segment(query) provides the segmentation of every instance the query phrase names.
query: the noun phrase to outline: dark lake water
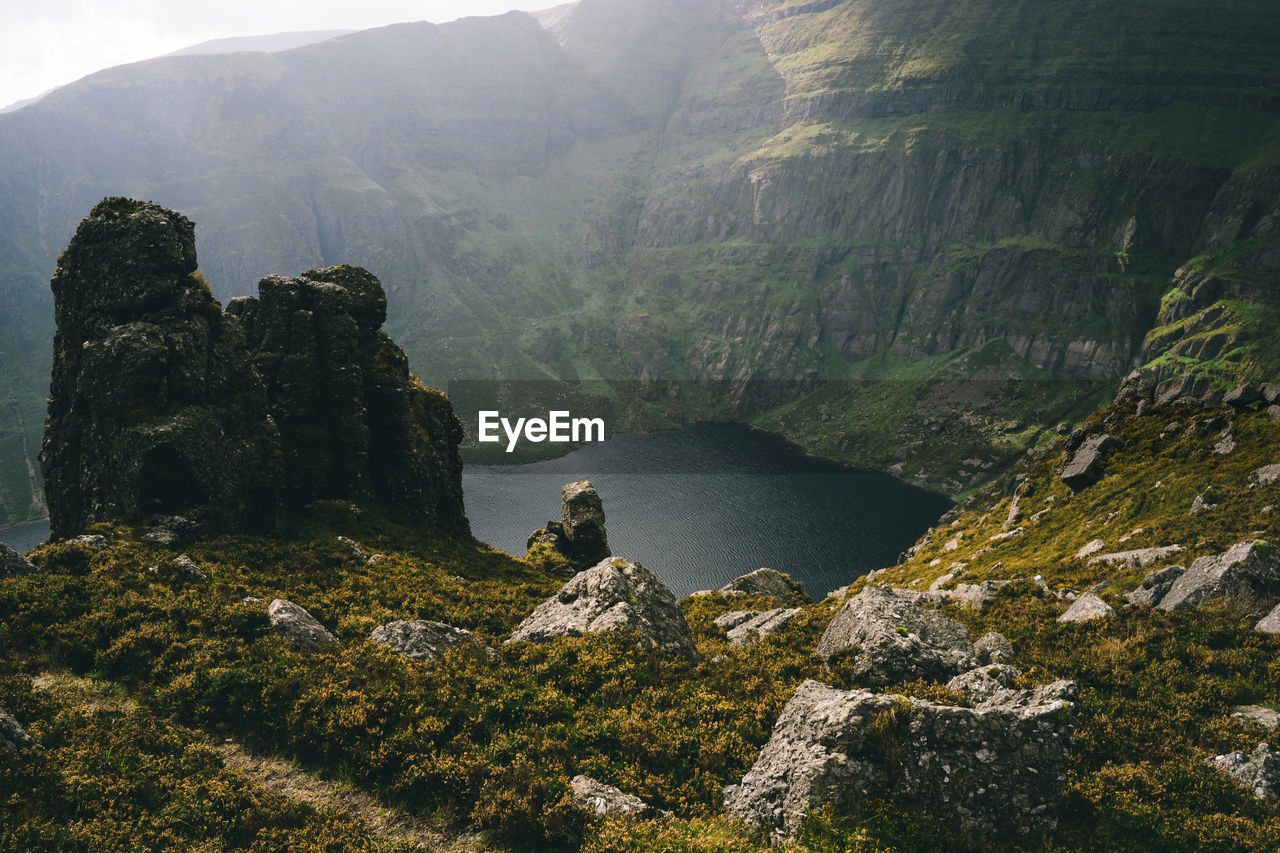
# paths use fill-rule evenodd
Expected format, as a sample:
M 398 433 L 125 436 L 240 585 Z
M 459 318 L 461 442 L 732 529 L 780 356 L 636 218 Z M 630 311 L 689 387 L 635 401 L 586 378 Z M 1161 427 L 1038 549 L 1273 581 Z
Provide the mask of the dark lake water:
M 0 541 L 21 553 L 26 551 L 42 543 L 48 538 L 50 530 L 50 522 L 46 519 L 39 521 L 26 523 L 0 528 Z
M 714 588 L 764 565 L 792 575 L 816 599 L 869 571 L 889 565 L 952 505 L 946 498 L 909 486 L 883 474 L 859 472 L 807 457 L 776 436 L 738 425 L 710 424 L 673 432 L 613 437 L 601 444 L 586 445 L 559 459 L 510 466 L 465 466 L 464 496 L 474 535 L 516 556 L 524 556 L 527 535 L 550 520 L 560 518 L 560 486 L 573 480 L 590 479 L 602 497 L 611 552 L 643 563 L 661 577 L 679 597 L 700 589 Z
M 590 479 L 602 496 L 612 552 L 645 563 L 681 597 L 695 590 L 720 587 L 733 578 L 765 565 L 788 573 L 817 598 L 871 570 L 890 565 L 951 505 L 948 500 L 881 474 L 858 472 L 807 457 L 776 436 L 736 425 L 711 424 L 668 433 L 617 436 L 552 460 L 513 466 L 465 466 L 463 494 L 475 536 L 514 555 L 523 557 L 527 535 L 550 520 L 560 518 L 560 486 L 573 480 Z M 0 540 L 21 552 L 42 543 L 50 533 L 48 520 L 0 528 Z

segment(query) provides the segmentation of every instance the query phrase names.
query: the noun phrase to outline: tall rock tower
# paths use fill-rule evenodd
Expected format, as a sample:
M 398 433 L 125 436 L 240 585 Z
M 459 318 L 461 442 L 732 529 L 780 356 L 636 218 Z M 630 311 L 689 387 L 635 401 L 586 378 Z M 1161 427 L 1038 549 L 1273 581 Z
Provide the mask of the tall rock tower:
M 51 388 L 41 458 L 53 536 L 74 535 L 90 523 L 115 519 L 142 521 L 177 515 L 208 531 L 270 527 L 280 483 L 279 433 L 268 415 L 265 392 L 252 369 L 241 330 L 227 320 L 198 273 L 192 223 L 179 213 L 130 199 L 108 198 L 93 208 L 61 255 L 52 282 L 57 327 Z
M 130 199 L 111 198 L 99 203 L 81 224 L 61 258 L 52 281 L 57 321 L 53 376 L 41 456 L 53 536 L 70 536 L 92 522 L 115 520 L 150 523 L 180 515 L 186 526 L 201 532 L 270 530 L 280 504 L 300 508 L 322 498 L 378 502 L 405 520 L 430 524 L 452 535 L 470 535 L 463 504 L 458 446 L 463 431 L 445 394 L 424 387 L 409 372 L 405 353 L 381 330 L 387 301 L 379 280 L 363 268 L 343 266 L 307 272 L 294 279 L 271 275 L 260 283 L 260 297 L 233 299 L 225 315 L 196 270 L 193 224 L 179 213 Z

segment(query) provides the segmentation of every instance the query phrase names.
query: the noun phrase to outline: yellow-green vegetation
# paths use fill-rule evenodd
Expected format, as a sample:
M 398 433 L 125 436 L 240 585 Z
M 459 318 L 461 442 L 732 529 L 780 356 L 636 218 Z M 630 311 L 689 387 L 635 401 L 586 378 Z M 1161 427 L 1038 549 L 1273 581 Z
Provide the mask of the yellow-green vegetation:
M 192 585 L 170 567 L 174 551 L 139 543 L 126 528 L 99 528 L 113 543 L 101 553 L 77 544 L 52 544 L 33 555 L 40 573 L 4 582 L 0 602 L 7 693 L 0 700 L 43 741 L 42 716 L 31 713 L 30 677 L 59 666 L 109 679 L 127 689 L 149 721 L 180 740 L 196 729 L 230 731 L 250 749 L 288 755 L 319 772 L 340 776 L 450 832 L 477 825 L 499 846 L 567 848 L 580 842 L 592 816 L 570 804 L 568 779 L 579 771 L 609 781 L 689 818 L 716 813 L 721 787 L 745 773 L 795 684 L 816 671 L 808 656 L 822 621 L 746 653 L 731 652 L 722 637 L 708 640 L 708 651 L 723 647 L 731 662 L 700 670 L 653 651 L 638 652 L 630 635 L 596 636 L 542 646 L 501 644 L 515 624 L 558 586 L 558 581 L 490 549 L 398 529 L 383 534 L 373 522 L 342 528 L 384 556 L 370 565 L 315 518 L 290 539 L 228 537 L 186 548 L 211 581 Z M 372 627 L 397 618 L 430 618 L 471 629 L 497 651 L 457 650 L 434 662 L 412 663 L 366 641 Z M 33 797 L 16 781 L 5 802 L 3 850 L 74 810 L 101 812 L 105 826 L 92 831 L 103 839 L 128 837 L 130 822 L 91 796 L 72 803 L 56 792 Z M 293 649 L 268 630 L 264 603 L 279 596 L 304 605 L 343 640 L 341 647 L 313 654 Z M 2 757 L 20 780 L 36 761 L 51 760 L 45 774 L 64 781 L 83 770 L 45 752 Z M 154 819 L 159 833 L 179 819 L 161 811 Z M 698 625 L 728 608 L 718 599 Z M 193 779 L 217 769 L 193 768 Z
M 1081 590 L 1107 580 L 1109 593 L 1131 590 L 1149 569 L 1176 563 L 1188 565 L 1197 557 L 1220 552 L 1239 541 L 1252 538 L 1276 539 L 1279 533 L 1280 489 L 1251 486 L 1250 472 L 1261 466 L 1280 462 L 1280 428 L 1263 413 L 1237 415 L 1228 407 L 1183 406 L 1158 408 L 1138 417 L 1108 409 L 1090 418 L 1082 429 L 1111 434 L 1121 445 L 1108 460 L 1104 479 L 1075 495 L 1057 476 L 1065 455 L 1061 440 L 1032 452 L 1016 471 L 1027 476 L 1014 518 L 1006 527 L 1015 487 L 996 499 L 980 496 L 952 525 L 935 530 L 907 561 L 887 571 L 883 579 L 896 585 L 914 582 L 923 587 L 957 563 L 964 564 L 964 581 L 1043 576 L 1049 585 Z M 1106 542 L 1106 553 L 1180 544 L 1185 550 L 1147 568 L 1119 569 L 1075 557 L 1077 551 L 1093 538 Z M 1217 503 L 1194 515 L 1190 510 L 1197 495 L 1209 494 Z M 1226 455 L 1214 449 L 1228 430 L 1237 447 Z M 1006 535 L 1021 526 L 1023 533 Z
M 0 849 L 18 851 L 55 850 L 193 850 L 394 851 L 412 846 L 383 837 L 352 815 L 305 806 L 228 769 L 222 756 L 204 733 L 135 704 L 95 694 L 76 696 L 73 691 L 51 689 L 6 665 L 0 680 L 0 705 L 21 718 L 40 745 L 20 758 L 0 749 L 0 814 Z
M 403 840 L 277 795 L 240 775 L 210 743 L 231 736 L 255 754 L 278 754 L 319 775 L 351 784 L 447 837 L 479 830 L 478 843 L 490 849 L 737 851 L 764 849 L 765 839 L 721 814 L 722 787 L 741 781 L 798 683 L 812 677 L 842 688 L 862 687 L 835 656 L 829 666 L 811 654 L 839 602 L 810 604 L 781 632 L 747 648 L 733 647 L 712 621 L 727 610 L 777 606 L 773 599 L 696 596 L 682 603 L 703 660 L 698 665 L 638 646 L 628 634 L 596 635 L 539 645 L 502 643 L 516 624 L 560 584 L 549 574 L 486 547 L 395 526 L 377 515 L 327 505 L 274 538 L 226 537 L 185 547 L 210 581 L 193 584 L 172 567 L 173 549 L 142 542 L 127 527 L 100 527 L 112 547 L 99 552 L 78 544 L 51 543 L 32 555 L 41 571 L 0 583 L 0 705 L 28 727 L 39 747 L 17 755 L 1 751 L 0 849 L 102 849 L 167 843 L 216 849 L 392 849 Z M 1103 480 L 1073 496 L 1057 479 L 1060 446 L 1033 453 L 1025 465 L 1017 535 L 998 541 L 1012 499 L 997 488 L 974 496 L 951 526 L 938 529 L 907 561 L 876 580 L 923 587 L 960 561 L 967 580 L 1044 577 L 1050 586 L 1081 588 L 1102 581 L 1119 613 L 1102 621 L 1067 625 L 1054 621 L 1065 606 L 1027 579 L 1008 584 L 983 611 L 944 607 L 976 636 L 997 629 L 1013 642 L 1024 685 L 1069 677 L 1080 684 L 1077 734 L 1059 828 L 1046 839 L 979 838 L 871 796 L 853 814 L 814 813 L 789 851 L 1051 850 L 1263 850 L 1280 845 L 1280 814 L 1204 764 L 1206 756 L 1253 747 L 1266 732 L 1229 715 L 1233 704 L 1280 705 L 1280 638 L 1255 632 L 1245 614 L 1229 607 L 1179 614 L 1121 609 L 1114 593 L 1136 586 L 1144 570 L 1109 568 L 1074 558 L 1075 550 L 1095 536 L 1119 548 L 1184 543 L 1183 562 L 1250 537 L 1280 538 L 1274 520 L 1280 485 L 1249 488 L 1248 472 L 1280 455 L 1280 427 L 1261 414 L 1177 406 L 1141 416 L 1105 409 L 1091 425 L 1120 439 Z M 430 618 L 471 630 L 494 651 L 460 647 L 433 661 L 411 662 L 366 641 L 372 628 L 389 620 Z M 674 813 L 669 819 L 600 818 L 572 804 L 568 779 L 581 772 Z M 297 650 L 268 630 L 264 603 L 277 596 L 302 604 L 343 641 L 320 653 Z M 902 713 L 890 712 L 873 724 L 887 762 L 910 761 Z M 48 672 L 65 670 L 121 686 L 90 698 L 48 687 Z M 905 709 L 913 698 L 963 704 L 965 698 L 940 684 L 923 682 L 891 687 Z M 1222 456 L 1211 449 L 1229 422 L 1237 449 Z M 1190 516 L 1193 497 L 1212 489 L 1217 506 Z M 354 538 L 375 561 L 359 555 L 338 534 Z

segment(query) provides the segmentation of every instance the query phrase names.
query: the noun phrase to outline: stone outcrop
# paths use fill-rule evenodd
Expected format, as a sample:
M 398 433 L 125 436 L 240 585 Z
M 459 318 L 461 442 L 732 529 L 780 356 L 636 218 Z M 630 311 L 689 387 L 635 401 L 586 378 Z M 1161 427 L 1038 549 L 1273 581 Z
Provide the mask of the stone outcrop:
M 285 639 L 304 649 L 316 650 L 339 643 L 339 639 L 321 625 L 306 609 L 290 601 L 282 599 L 274 599 L 270 604 L 268 610 L 269 625 L 273 631 Z
M 179 213 L 128 199 L 110 198 L 97 205 L 79 227 L 61 256 L 52 281 L 57 326 L 51 386 L 41 459 L 53 538 L 75 535 L 89 523 L 119 519 L 142 520 L 171 515 L 191 516 L 209 530 L 257 530 L 270 526 L 280 485 L 279 435 L 268 415 L 265 393 L 254 372 L 239 324 L 228 321 L 198 273 L 193 224 Z
M 734 579 L 720 589 L 721 594 L 730 595 L 772 596 L 785 603 L 800 604 L 811 603 L 811 599 L 805 592 L 801 583 L 793 580 L 787 574 L 768 568 L 761 568 Z
M 1106 618 L 1114 614 L 1114 609 L 1093 592 L 1086 592 L 1075 600 L 1069 608 L 1056 619 L 1060 623 L 1083 622 Z
M 1008 665 L 984 665 L 959 675 L 947 682 L 947 688 L 965 694 L 971 704 L 977 704 L 987 700 L 996 695 L 999 691 L 1013 688 L 1017 678 L 1022 677 L 1022 670 Z
M 1237 784 L 1259 799 L 1275 801 L 1280 798 L 1280 749 L 1274 749 L 1266 742 L 1261 742 L 1251 753 L 1237 752 L 1221 755 L 1208 759 L 1209 765 L 1226 774 Z
M 171 560 L 171 570 L 179 577 L 188 582 L 195 583 L 206 583 L 209 579 L 207 575 L 190 556 L 183 554 Z
M 570 572 L 578 572 L 596 565 L 610 555 L 602 501 L 591 481 L 579 481 L 562 486 L 561 520 L 549 521 L 546 526 L 533 532 L 527 541 L 527 559 L 554 570 L 558 564 L 565 564 Z
M 370 642 L 387 647 L 410 660 L 430 660 L 436 658 L 445 651 L 455 647 L 469 645 L 481 646 L 480 641 L 469 631 L 431 620 L 398 620 L 377 627 L 370 634 Z
M 1246 383 L 1237 386 L 1223 395 L 1223 403 L 1238 408 L 1244 408 L 1262 400 L 1262 394 L 1260 388 L 1252 384 Z
M 600 782 L 590 777 L 579 774 L 571 780 L 572 799 L 575 804 L 597 815 L 626 814 L 638 817 L 650 816 L 656 811 L 641 799 L 623 792 L 619 789 Z
M 714 620 L 715 625 L 725 630 L 730 644 L 737 646 L 750 646 L 767 636 L 782 630 L 801 612 L 800 608 L 777 608 L 763 611 L 756 610 L 734 611 L 723 614 Z
M 590 481 L 579 481 L 565 485 L 562 489 L 562 523 L 567 544 L 567 554 L 576 562 L 594 565 L 610 556 L 603 508 L 600 496 Z
M 1257 705 L 1242 705 L 1232 707 L 1230 716 L 1235 719 L 1254 724 L 1270 730 L 1280 729 L 1280 712 L 1265 706 Z
M 1089 564 L 1119 565 L 1144 568 L 1149 565 L 1172 556 L 1185 550 L 1184 546 L 1176 545 L 1160 546 L 1094 555 L 1089 560 Z
M 868 587 L 848 601 L 835 616 L 818 644 L 817 654 L 828 660 L 841 651 L 850 653 L 844 664 L 855 677 L 876 685 L 894 684 L 917 679 L 945 680 L 974 667 L 978 662 L 964 626 L 934 611 L 929 610 L 888 588 Z
M 0 748 L 16 753 L 25 750 L 33 745 L 33 740 L 21 725 L 9 714 L 0 709 Z
M 1075 555 L 1076 559 L 1085 559 L 1106 549 L 1106 544 L 1104 540 L 1095 538 L 1087 543 L 1078 550 Z
M 106 537 L 100 534 L 85 534 L 67 539 L 67 544 L 76 545 L 94 551 L 102 551 L 108 549 L 110 545 Z
M 1001 633 L 992 631 L 985 634 L 974 644 L 974 651 L 980 663 L 987 664 L 998 664 L 1007 662 L 1014 658 L 1014 649 L 1010 641 Z
M 0 578 L 13 577 L 28 574 L 36 571 L 36 567 L 32 564 L 21 554 L 4 543 L 0 543 Z
M 1256 486 L 1265 486 L 1270 485 L 1280 479 L 1280 464 L 1270 464 L 1272 465 L 1261 466 L 1250 473 L 1250 484 Z
M 1261 632 L 1275 634 L 1280 634 L 1280 604 L 1277 604 L 1271 611 L 1256 624 L 1255 629 Z
M 903 810 L 921 812 L 983 834 L 1019 835 L 1056 826 L 1056 813 L 1064 790 L 1072 731 L 1074 684 L 1060 681 L 1028 691 L 1000 690 L 973 708 L 940 705 L 929 701 L 854 690 L 845 692 L 811 680 L 804 682 L 785 707 L 757 761 L 739 785 L 726 788 L 725 811 L 780 838 L 792 837 L 808 812 L 828 804 L 837 815 L 867 796 L 887 796 Z
M 122 519 L 185 532 L 264 531 L 273 527 L 278 502 L 302 506 L 320 499 L 372 499 L 410 519 L 430 523 L 456 535 L 469 533 L 461 497 L 460 426 L 445 395 L 425 389 L 409 374 L 404 354 L 379 328 L 385 316 L 385 295 L 376 277 L 356 266 L 313 270 L 294 280 L 271 276 L 260 284 L 260 297 L 235 299 L 224 315 L 196 268 L 194 226 L 179 213 L 130 199 L 114 198 L 102 201 L 81 224 L 61 258 L 52 282 L 57 324 L 52 382 L 41 457 L 53 537 L 73 536 L 89 523 Z
M 455 535 L 469 532 L 462 501 L 461 464 L 457 449 L 463 430 L 444 394 L 426 388 L 409 373 L 406 355 L 380 328 L 386 317 L 386 296 L 378 279 L 362 267 L 338 266 L 308 271 L 295 278 L 269 276 L 260 281 L 258 297 L 233 299 L 226 310 L 243 327 L 257 374 L 262 378 L 269 413 L 279 428 L 284 472 L 282 495 L 287 502 L 299 507 L 316 500 L 374 499 L 410 517 L 427 520 Z
M 639 563 L 614 556 L 572 578 L 553 596 L 541 604 L 517 628 L 508 642 L 527 641 L 540 642 L 592 633 L 619 630 L 636 632 L 647 642 L 692 659 L 698 656 L 688 624 L 671 591 L 648 569 Z
M 1169 591 L 1177 579 L 1185 573 L 1186 568 L 1180 564 L 1149 572 L 1139 586 L 1124 596 L 1131 605 L 1140 606 L 1154 606 L 1160 602 Z
M 986 580 L 975 584 L 967 583 L 959 583 L 951 590 L 940 590 L 942 596 L 957 603 L 963 607 L 981 609 L 993 600 L 1000 589 L 1010 582 L 1006 580 Z
M 1086 437 L 1061 473 L 1061 480 L 1073 491 L 1079 491 L 1095 483 L 1102 478 L 1104 465 L 1107 454 L 1118 445 L 1118 441 L 1110 435 L 1104 434 Z
M 1223 553 L 1199 558 L 1176 580 L 1157 606 L 1165 610 L 1185 610 L 1202 606 L 1212 601 L 1230 600 L 1257 606 L 1270 606 L 1280 594 L 1280 554 L 1274 546 L 1264 540 L 1250 540 L 1238 543 Z

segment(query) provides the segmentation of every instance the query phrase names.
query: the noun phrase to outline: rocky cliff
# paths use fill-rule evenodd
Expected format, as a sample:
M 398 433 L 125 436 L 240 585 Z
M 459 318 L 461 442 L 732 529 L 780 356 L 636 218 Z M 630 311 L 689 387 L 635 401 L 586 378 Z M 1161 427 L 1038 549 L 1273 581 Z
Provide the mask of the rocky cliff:
M 278 505 L 301 506 L 320 499 L 373 499 L 408 517 L 430 522 L 451 533 L 466 534 L 457 448 L 461 430 L 444 395 L 428 390 L 409 374 L 404 355 L 379 328 L 385 316 L 385 296 L 377 279 L 362 268 L 342 267 L 312 271 L 293 281 L 276 277 L 263 280 L 260 300 L 240 299 L 224 314 L 197 270 L 193 223 L 177 212 L 125 198 L 109 198 L 94 207 L 62 254 L 52 284 L 57 316 L 54 367 L 41 459 L 54 537 L 72 536 L 91 523 L 120 519 L 200 532 L 271 529 Z

